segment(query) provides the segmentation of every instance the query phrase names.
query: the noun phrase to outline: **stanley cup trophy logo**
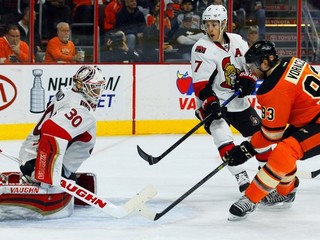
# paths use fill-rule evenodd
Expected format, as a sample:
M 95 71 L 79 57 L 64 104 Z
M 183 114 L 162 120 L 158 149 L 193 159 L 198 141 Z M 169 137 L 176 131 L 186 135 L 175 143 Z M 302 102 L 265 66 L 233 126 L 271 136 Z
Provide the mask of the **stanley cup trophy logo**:
M 34 76 L 34 79 L 33 86 L 30 91 L 30 112 L 35 113 L 41 113 L 45 111 L 45 91 L 42 85 L 41 77 L 43 73 L 43 70 L 41 69 L 33 69 L 32 72 Z

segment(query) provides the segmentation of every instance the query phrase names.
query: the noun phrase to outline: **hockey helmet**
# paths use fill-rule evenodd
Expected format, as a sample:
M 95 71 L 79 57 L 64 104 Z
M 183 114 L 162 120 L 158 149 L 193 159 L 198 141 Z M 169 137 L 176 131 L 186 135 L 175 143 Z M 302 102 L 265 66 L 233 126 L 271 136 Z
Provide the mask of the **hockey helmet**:
M 81 93 L 82 93 L 87 100 L 95 106 L 98 102 L 103 91 L 105 87 L 105 78 L 102 73 L 101 69 L 100 69 L 96 66 L 81 66 L 78 71 L 77 71 L 73 77 L 73 79 L 76 89 Z
M 271 67 L 272 67 L 276 64 L 279 59 L 279 57 L 276 52 L 275 45 L 272 41 L 263 40 L 257 42 L 252 45 L 246 53 L 245 55 L 245 59 L 247 64 L 255 64 L 258 68 L 262 64 L 263 60 L 267 60 L 270 66 Z M 271 61 L 269 57 L 271 55 L 275 56 L 274 57 Z
M 227 15 L 227 11 L 225 7 L 221 5 L 209 5 L 204 11 L 202 15 L 202 19 L 203 23 L 208 20 L 215 20 L 220 22 L 220 26 L 223 21 L 227 21 L 228 17 Z
M 202 15 L 202 22 L 201 29 L 206 32 L 208 33 L 207 28 L 206 21 L 218 21 L 220 25 L 220 34 L 219 38 L 221 38 L 223 31 L 226 28 L 227 24 L 228 15 L 227 17 L 227 11 L 225 7 L 221 5 L 209 5 L 204 11 Z M 221 24 L 224 22 L 224 25 Z

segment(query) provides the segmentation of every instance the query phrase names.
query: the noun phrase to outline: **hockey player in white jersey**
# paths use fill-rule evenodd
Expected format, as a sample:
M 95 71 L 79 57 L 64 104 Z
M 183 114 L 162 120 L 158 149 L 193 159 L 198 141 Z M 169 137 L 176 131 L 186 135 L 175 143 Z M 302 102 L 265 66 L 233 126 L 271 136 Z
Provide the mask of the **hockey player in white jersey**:
M 83 162 L 88 159 L 94 147 L 96 139 L 96 120 L 93 114 L 95 110 L 101 95 L 105 87 L 105 79 L 100 69 L 95 66 L 81 66 L 73 77 L 73 86 L 62 89 L 56 93 L 52 100 L 48 104 L 46 109 L 40 120 L 22 144 L 19 155 L 22 164 L 20 167 L 21 173 L 17 172 L 0 173 L 0 185 L 2 189 L 9 188 L 9 194 L 4 194 L 0 195 L 0 220 L 6 217 L 9 208 L 11 213 L 10 217 L 15 218 L 19 218 L 19 214 L 25 218 L 35 218 L 39 219 L 58 218 L 70 216 L 73 211 L 74 198 L 63 191 L 58 187 L 54 187 L 60 185 L 60 176 L 76 181 L 81 186 L 93 192 L 95 191 L 94 186 L 95 176 L 76 173 Z M 57 179 L 58 184 L 53 184 L 57 171 L 59 175 Z M 18 213 L 12 217 L 12 213 Z
M 232 133 L 230 129 L 230 124 L 241 133 L 244 137 L 250 137 L 254 133 L 260 129 L 260 117 L 250 105 L 247 96 L 253 93 L 255 88 L 256 77 L 252 74 L 246 72 L 244 68 L 245 59 L 244 56 L 248 48 L 248 44 L 240 35 L 226 32 L 227 26 L 227 11 L 223 5 L 212 5 L 207 7 L 202 16 L 202 29 L 207 33 L 193 45 L 191 56 L 191 62 L 193 83 L 197 104 L 196 116 L 201 120 L 212 113 L 212 121 L 206 122 L 205 127 L 206 131 L 212 135 L 215 144 L 218 148 L 222 160 L 227 152 L 235 146 Z M 232 167 L 228 166 L 231 173 L 235 176 L 241 193 L 249 186 L 250 181 L 247 172 L 240 166 Z M 255 156 L 262 166 L 267 160 L 272 149 L 264 149 L 261 153 Z M 231 101 L 225 108 L 221 108 L 221 104 L 231 96 L 240 87 L 242 90 L 238 97 Z

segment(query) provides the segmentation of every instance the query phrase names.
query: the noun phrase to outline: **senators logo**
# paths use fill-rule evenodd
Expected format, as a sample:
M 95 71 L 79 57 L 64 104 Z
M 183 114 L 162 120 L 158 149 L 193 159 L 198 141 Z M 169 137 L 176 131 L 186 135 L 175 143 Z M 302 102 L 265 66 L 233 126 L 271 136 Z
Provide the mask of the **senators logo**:
M 224 71 L 225 79 L 226 80 L 219 85 L 224 88 L 228 88 L 230 89 L 233 87 L 235 80 L 237 76 L 240 72 L 240 70 L 236 68 L 232 63 L 231 65 L 230 57 L 229 57 L 222 59 L 222 67 Z

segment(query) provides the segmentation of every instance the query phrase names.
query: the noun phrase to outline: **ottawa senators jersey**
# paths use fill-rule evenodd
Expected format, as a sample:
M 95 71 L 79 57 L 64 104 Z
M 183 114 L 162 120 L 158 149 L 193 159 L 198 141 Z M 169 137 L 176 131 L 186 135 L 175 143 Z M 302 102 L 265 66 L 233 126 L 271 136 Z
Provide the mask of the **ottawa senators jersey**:
M 28 161 L 36 158 L 36 153 L 40 137 L 41 136 L 43 123 L 47 121 L 52 121 L 53 129 L 51 129 L 52 135 L 61 137 L 63 133 L 63 138 L 69 141 L 67 149 L 63 158 L 63 165 L 66 176 L 72 172 L 76 172 L 83 162 L 88 159 L 94 146 L 96 139 L 96 120 L 93 114 L 93 110 L 83 95 L 72 90 L 72 88 L 66 88 L 61 90 L 57 93 L 49 104 L 41 119 L 40 120 L 24 142 L 21 147 L 19 157 L 24 161 Z
M 226 39 L 226 43 L 223 47 L 221 44 L 214 42 L 206 35 L 204 36 L 195 43 L 192 49 L 191 56 L 191 63 L 193 84 L 197 100 L 198 108 L 200 107 L 201 102 L 199 98 L 199 92 L 208 84 L 210 84 L 213 90 L 219 99 L 221 104 L 234 93 L 233 87 L 235 79 L 240 72 L 244 70 L 243 65 L 245 61 L 244 55 L 248 49 L 248 45 L 246 41 L 244 41 L 240 35 L 231 33 L 224 33 L 224 38 Z M 241 112 L 249 107 L 249 103 L 247 97 L 242 98 L 236 98 L 228 104 L 228 111 L 233 112 Z
M 294 57 L 293 58 L 284 60 L 274 69 L 271 75 L 264 80 L 257 92 L 257 100 L 261 106 L 262 120 L 262 124 L 261 131 L 254 134 L 251 140 L 252 145 L 256 148 L 261 148 L 280 141 L 287 125 L 288 124 L 298 128 L 302 127 L 312 122 L 320 123 L 319 115 L 320 113 L 320 75 L 316 72 L 314 68 L 304 61 Z

